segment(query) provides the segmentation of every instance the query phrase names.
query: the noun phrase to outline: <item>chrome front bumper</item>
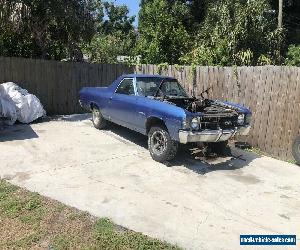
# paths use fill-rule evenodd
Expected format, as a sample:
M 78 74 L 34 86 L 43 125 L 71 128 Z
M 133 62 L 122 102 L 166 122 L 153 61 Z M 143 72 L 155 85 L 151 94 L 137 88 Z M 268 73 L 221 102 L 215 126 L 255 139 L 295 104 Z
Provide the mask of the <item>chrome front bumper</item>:
M 247 135 L 249 132 L 251 127 L 249 126 L 246 126 L 242 127 L 229 130 L 221 130 L 223 129 L 217 130 L 205 130 L 197 132 L 180 130 L 179 133 L 179 139 L 180 143 L 187 144 L 185 143 L 192 142 L 213 142 L 226 141 L 230 139 L 232 137 L 236 135 Z

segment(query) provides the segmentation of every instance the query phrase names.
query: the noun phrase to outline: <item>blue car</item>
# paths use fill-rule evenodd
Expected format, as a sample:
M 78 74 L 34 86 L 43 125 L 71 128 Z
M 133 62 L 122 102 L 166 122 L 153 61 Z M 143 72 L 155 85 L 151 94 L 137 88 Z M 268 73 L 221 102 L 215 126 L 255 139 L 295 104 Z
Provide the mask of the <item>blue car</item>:
M 148 148 L 153 159 L 159 162 L 164 162 L 173 159 L 176 155 L 179 143 L 186 144 L 192 142 L 197 143 L 201 143 L 211 148 L 218 153 L 222 153 L 227 147 L 228 140 L 237 134 L 244 135 L 249 134 L 250 126 L 251 114 L 250 110 L 240 105 L 216 100 L 211 100 L 204 97 L 204 92 L 198 99 L 189 95 L 175 78 L 165 76 L 155 75 L 130 74 L 121 76 L 108 87 L 86 87 L 81 89 L 79 95 L 79 101 L 81 106 L 86 109 L 92 111 L 92 117 L 94 126 L 98 129 L 104 129 L 107 125 L 109 121 L 120 125 L 148 136 Z

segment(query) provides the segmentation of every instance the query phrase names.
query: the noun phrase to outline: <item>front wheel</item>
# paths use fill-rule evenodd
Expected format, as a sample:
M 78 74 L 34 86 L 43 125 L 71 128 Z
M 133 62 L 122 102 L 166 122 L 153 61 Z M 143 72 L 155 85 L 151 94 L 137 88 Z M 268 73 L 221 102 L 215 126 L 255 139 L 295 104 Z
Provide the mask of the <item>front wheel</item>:
M 295 159 L 298 165 L 300 165 L 300 136 L 298 136 L 295 140 L 292 147 L 292 152 L 293 156 Z
M 102 115 L 99 109 L 95 107 L 92 110 L 92 119 L 94 127 L 98 129 L 102 129 L 106 127 L 107 123 L 107 122 Z
M 148 148 L 150 152 L 151 156 L 155 161 L 162 162 L 170 161 L 171 160 L 176 156 L 178 148 L 178 142 L 174 141 L 170 136 L 168 132 L 165 128 L 161 127 L 152 127 L 149 132 L 148 135 Z

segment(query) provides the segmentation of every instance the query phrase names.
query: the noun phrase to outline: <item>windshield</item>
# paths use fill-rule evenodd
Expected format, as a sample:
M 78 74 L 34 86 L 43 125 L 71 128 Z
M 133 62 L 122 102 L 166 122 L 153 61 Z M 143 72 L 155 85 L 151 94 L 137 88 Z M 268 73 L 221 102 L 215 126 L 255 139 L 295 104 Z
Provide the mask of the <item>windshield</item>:
M 175 98 L 187 98 L 189 97 L 183 88 L 176 79 L 167 79 L 152 77 L 147 77 L 143 78 L 139 77 L 136 83 L 137 87 L 138 95 L 143 96 L 154 96 L 156 93 L 162 81 L 163 81 L 162 85 L 161 86 L 160 91 L 158 91 L 158 96 L 172 97 Z

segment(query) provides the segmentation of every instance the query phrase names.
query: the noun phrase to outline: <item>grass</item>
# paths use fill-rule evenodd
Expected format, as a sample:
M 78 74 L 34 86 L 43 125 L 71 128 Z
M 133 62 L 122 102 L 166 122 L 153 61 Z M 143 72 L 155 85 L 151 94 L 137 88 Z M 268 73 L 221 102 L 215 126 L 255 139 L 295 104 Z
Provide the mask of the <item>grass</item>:
M 0 180 L 0 221 L 1 225 L 0 236 L 0 249 L 51 249 L 55 250 L 76 249 L 127 249 L 180 249 L 162 241 L 148 237 L 140 233 L 135 232 L 114 224 L 109 219 L 105 218 L 98 219 L 86 213 L 41 196 L 36 193 L 32 193 L 12 185 L 3 180 Z

